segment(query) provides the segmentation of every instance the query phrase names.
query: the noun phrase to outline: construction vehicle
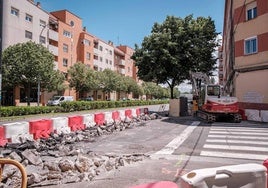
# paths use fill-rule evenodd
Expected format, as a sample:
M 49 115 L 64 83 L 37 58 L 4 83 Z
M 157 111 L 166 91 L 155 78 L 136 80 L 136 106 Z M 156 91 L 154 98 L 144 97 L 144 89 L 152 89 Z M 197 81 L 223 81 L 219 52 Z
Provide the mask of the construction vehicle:
M 242 119 L 241 115 L 239 112 L 238 99 L 235 97 L 226 96 L 222 96 L 221 91 L 221 86 L 216 84 L 211 84 L 209 77 L 205 74 L 201 72 L 190 72 L 192 84 L 193 92 L 193 107 L 194 115 L 200 118 L 206 120 L 209 124 L 218 120 L 232 120 L 233 122 L 240 123 Z

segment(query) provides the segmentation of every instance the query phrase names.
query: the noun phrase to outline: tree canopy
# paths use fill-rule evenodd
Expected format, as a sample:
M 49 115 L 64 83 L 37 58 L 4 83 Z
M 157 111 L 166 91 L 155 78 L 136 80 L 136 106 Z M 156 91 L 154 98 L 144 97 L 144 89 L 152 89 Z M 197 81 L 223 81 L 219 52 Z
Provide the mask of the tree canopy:
M 217 34 L 215 30 L 214 22 L 209 16 L 208 18 L 200 17 L 194 19 L 192 14 L 183 18 L 179 18 L 172 16 L 167 16 L 166 20 L 162 24 L 156 23 L 152 26 L 151 34 L 143 39 L 141 47 L 135 45 L 135 51 L 132 57 L 138 69 L 138 73 L 139 78 L 147 82 L 154 82 L 160 84 L 167 84 L 170 88 L 171 98 L 174 97 L 173 92 L 173 88 L 189 78 L 189 71 L 200 71 L 211 75 L 211 71 L 215 68 L 216 60 L 213 54 L 217 45 L 216 38 Z
M 62 77 L 58 72 L 54 70 L 54 56 L 49 52 L 47 48 L 46 48 L 40 44 L 37 44 L 31 41 L 24 43 L 20 43 L 10 46 L 3 51 L 2 62 L 3 79 L 4 87 L 8 87 L 23 86 L 25 89 L 26 95 L 29 99 L 32 86 L 37 86 L 38 82 L 40 83 L 41 89 L 45 90 L 51 88 L 55 82 L 51 82 L 52 78 L 56 77 L 58 81 L 57 84 L 60 82 L 64 83 Z M 29 106 L 31 104 L 27 101 Z
M 87 92 L 96 89 L 98 86 L 98 84 L 96 80 L 96 76 L 94 70 L 91 69 L 81 62 L 76 62 L 68 71 L 68 73 L 70 77 L 69 80 L 69 87 L 74 88 L 75 88 L 76 92 Z

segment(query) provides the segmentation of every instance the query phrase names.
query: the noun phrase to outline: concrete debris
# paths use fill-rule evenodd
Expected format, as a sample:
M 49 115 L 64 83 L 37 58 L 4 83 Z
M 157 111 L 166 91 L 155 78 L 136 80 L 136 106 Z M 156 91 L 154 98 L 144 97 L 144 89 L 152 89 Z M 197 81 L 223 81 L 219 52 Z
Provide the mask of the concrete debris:
M 138 153 L 121 155 L 112 153 L 100 155 L 93 152 L 88 149 L 85 152 L 84 149 L 74 147 L 79 143 L 95 142 L 96 138 L 103 135 L 109 135 L 115 132 L 122 131 L 128 128 L 132 128 L 136 126 L 143 126 L 147 125 L 146 121 L 161 118 L 158 114 L 154 113 L 150 115 L 142 114 L 138 117 L 126 118 L 122 121 L 118 121 L 113 123 L 108 123 L 100 126 L 88 127 L 84 130 L 63 134 L 51 133 L 50 137 L 46 139 L 31 140 L 27 140 L 23 143 L 9 143 L 4 147 L 0 149 L 1 157 L 14 159 L 24 165 L 28 179 L 28 187 L 38 187 L 63 184 L 86 181 L 93 181 L 95 177 L 103 173 L 106 173 L 132 163 L 144 160 L 144 159 L 149 157 L 149 155 Z M 15 166 L 9 165 L 5 165 L 5 169 L 3 171 L 2 180 L 0 184 L 0 187 L 20 187 L 21 179 L 21 175 L 19 171 Z

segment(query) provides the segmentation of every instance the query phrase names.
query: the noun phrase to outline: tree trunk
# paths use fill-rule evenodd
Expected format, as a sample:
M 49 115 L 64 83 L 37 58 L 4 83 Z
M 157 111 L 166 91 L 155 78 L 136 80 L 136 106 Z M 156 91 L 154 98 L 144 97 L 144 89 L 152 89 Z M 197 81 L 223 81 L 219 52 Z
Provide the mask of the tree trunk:
M 30 101 L 31 99 L 30 98 L 31 86 L 29 83 L 26 88 L 26 98 L 27 106 L 30 106 Z
M 171 99 L 174 99 L 174 91 L 173 93 L 174 86 L 170 85 L 170 91 Z

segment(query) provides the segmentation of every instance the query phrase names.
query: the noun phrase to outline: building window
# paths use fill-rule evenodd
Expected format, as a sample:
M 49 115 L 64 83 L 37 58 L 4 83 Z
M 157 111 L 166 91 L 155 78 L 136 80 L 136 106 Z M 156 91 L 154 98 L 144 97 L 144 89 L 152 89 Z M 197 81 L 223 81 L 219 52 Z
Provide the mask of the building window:
M 46 22 L 42 20 L 40 20 L 40 26 L 45 27 L 46 27 Z
M 90 61 L 91 55 L 88 51 L 86 54 L 86 58 L 88 61 L 89 59 Z
M 70 24 L 73 28 L 74 26 L 74 21 L 70 21 Z
M 246 39 L 245 42 L 245 53 L 246 55 L 250 54 L 257 53 L 257 39 L 255 36 L 254 38 Z
M 253 7 L 255 8 L 249 9 L 247 11 L 247 20 L 250 20 L 257 17 L 257 7 Z
M 26 13 L 25 19 L 26 21 L 31 22 L 32 22 L 33 18 L 31 15 L 27 14 Z
M 11 7 L 11 14 L 18 17 L 19 15 L 19 10 L 13 7 Z
M 68 45 L 67 44 L 63 44 L 63 51 L 67 53 L 68 53 Z
M 99 50 L 102 51 L 103 51 L 103 47 L 101 46 L 99 46 Z
M 90 41 L 86 39 L 83 39 L 82 44 L 89 46 L 90 46 Z
M 63 66 L 66 67 L 68 66 L 68 59 L 64 58 L 63 59 Z
M 110 55 L 112 55 L 112 50 L 109 51 Z
M 100 56 L 100 62 L 104 61 L 103 60 L 102 56 L 101 58 Z
M 110 59 L 109 63 L 110 61 L 110 65 L 112 65 L 112 61 Z
M 32 39 L 32 32 L 30 32 L 26 30 L 25 33 L 25 38 Z
M 40 36 L 39 39 L 40 44 L 45 44 L 46 42 L 46 38 L 44 36 Z
M 64 30 L 63 33 L 63 35 L 69 38 L 71 38 L 71 32 Z

